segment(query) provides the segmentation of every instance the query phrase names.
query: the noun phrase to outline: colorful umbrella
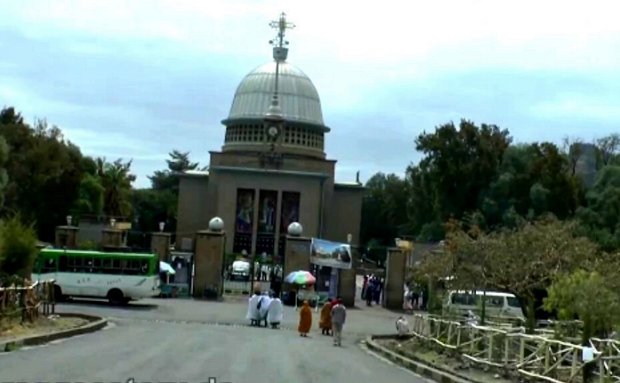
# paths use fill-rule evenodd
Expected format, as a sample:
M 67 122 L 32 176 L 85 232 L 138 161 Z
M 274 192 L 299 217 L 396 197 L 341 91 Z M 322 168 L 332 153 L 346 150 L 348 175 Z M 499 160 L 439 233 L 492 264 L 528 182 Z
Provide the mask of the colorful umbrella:
M 284 281 L 291 284 L 300 285 L 312 285 L 316 283 L 316 279 L 309 271 L 303 271 L 294 271 L 287 275 Z

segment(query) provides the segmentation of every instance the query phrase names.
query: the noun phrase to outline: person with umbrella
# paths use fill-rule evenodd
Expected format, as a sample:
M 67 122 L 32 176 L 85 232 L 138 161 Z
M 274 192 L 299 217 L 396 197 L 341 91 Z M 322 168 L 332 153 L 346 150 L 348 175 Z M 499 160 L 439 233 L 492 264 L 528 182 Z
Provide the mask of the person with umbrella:
M 297 291 L 302 286 L 312 286 L 316 283 L 316 279 L 310 272 L 301 270 L 292 272 L 285 277 L 284 281 L 289 284 L 297 286 Z M 295 300 L 295 306 L 297 309 L 297 297 Z

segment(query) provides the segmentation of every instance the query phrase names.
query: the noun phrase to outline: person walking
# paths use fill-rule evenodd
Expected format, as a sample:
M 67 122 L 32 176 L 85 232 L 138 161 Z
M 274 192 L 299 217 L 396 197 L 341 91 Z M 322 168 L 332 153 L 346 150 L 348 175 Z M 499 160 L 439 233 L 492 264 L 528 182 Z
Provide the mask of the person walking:
M 323 335 L 329 335 L 332 328 L 331 318 L 332 300 L 333 299 L 329 299 L 324 305 L 321 311 L 320 318 L 319 326 Z
M 334 346 L 341 346 L 342 334 L 343 327 L 346 319 L 346 309 L 341 299 L 337 297 L 336 303 L 333 307 L 331 312 L 332 320 L 332 325 Z
M 299 335 L 306 338 L 310 330 L 312 325 L 312 312 L 309 305 L 307 300 L 303 302 L 303 305 L 300 311 L 300 318 L 298 328 Z

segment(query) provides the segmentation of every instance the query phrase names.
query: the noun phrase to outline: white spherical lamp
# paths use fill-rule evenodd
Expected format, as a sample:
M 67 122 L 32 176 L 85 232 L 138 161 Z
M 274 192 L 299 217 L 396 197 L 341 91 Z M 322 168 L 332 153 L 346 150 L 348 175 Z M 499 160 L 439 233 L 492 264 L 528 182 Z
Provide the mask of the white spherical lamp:
M 223 220 L 219 217 L 214 217 L 209 221 L 209 225 L 208 226 L 209 230 L 216 232 L 221 232 L 224 228 L 224 224 Z
M 301 236 L 302 232 L 303 234 L 303 229 L 302 225 L 298 222 L 292 222 L 288 227 L 288 234 L 292 236 Z

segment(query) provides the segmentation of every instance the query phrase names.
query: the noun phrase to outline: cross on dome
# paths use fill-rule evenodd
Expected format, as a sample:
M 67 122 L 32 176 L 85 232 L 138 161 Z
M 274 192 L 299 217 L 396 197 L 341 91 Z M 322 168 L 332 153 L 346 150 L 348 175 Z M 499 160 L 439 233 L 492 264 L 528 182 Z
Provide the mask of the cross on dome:
M 271 21 L 269 25 L 274 29 L 278 31 L 276 38 L 272 40 L 270 40 L 270 44 L 274 46 L 273 51 L 273 56 L 276 61 L 280 62 L 286 60 L 287 56 L 288 50 L 285 46 L 289 44 L 289 41 L 284 40 L 286 29 L 291 29 L 295 28 L 295 24 L 286 21 L 286 15 L 283 11 L 280 15 L 279 20 Z

